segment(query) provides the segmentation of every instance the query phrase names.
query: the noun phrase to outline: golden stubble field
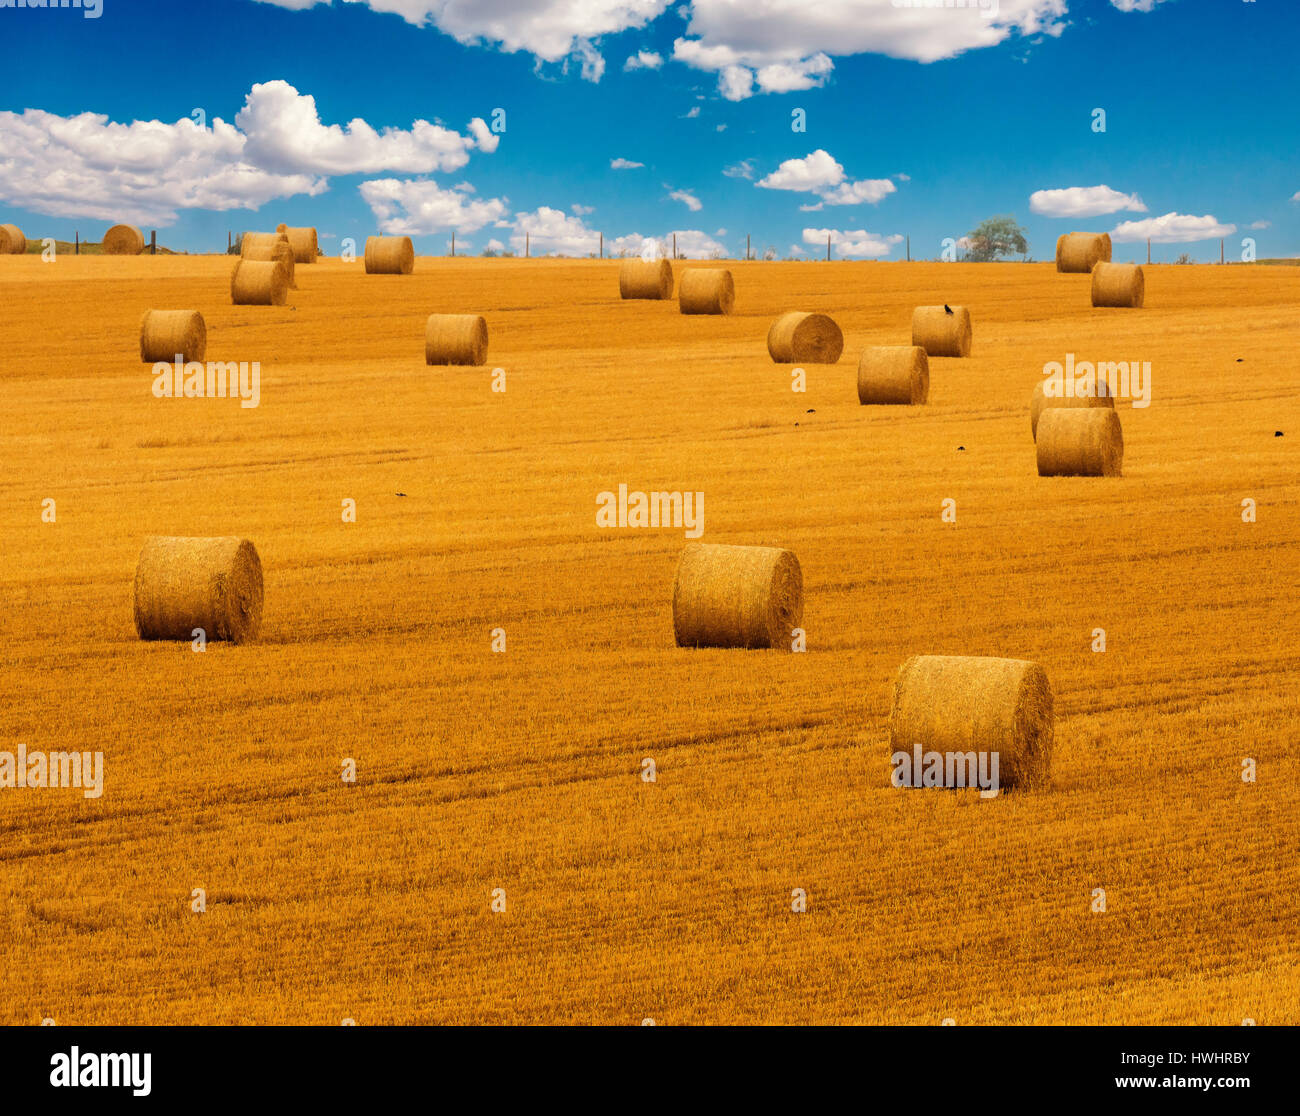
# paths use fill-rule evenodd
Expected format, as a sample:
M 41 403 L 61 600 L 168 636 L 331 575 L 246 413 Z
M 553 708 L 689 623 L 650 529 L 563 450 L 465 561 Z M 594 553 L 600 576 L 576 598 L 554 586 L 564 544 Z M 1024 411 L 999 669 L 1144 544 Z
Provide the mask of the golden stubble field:
M 145 1023 L 830 1022 L 891 1023 L 1295 1023 L 1300 1016 L 1300 604 L 1300 370 L 1293 355 L 1300 268 L 1149 267 L 1146 311 L 1093 311 L 1086 278 L 1041 265 L 735 263 L 736 315 L 683 318 L 673 303 L 619 302 L 616 261 L 419 260 L 413 277 L 370 277 L 338 260 L 300 267 L 288 308 L 231 307 L 227 258 L 0 258 L 0 525 L 4 538 L 0 750 L 78 748 L 105 752 L 105 792 L 0 790 L 0 1023 Z M 893 674 L 912 653 L 1004 655 L 1042 662 L 1057 695 L 1054 789 L 999 797 L 889 786 L 887 723 Z M 683 531 L 596 528 L 596 495 L 618 487 L 705 492 L 705 541 L 790 546 L 805 571 L 807 654 L 674 648 L 670 589 Z M 267 595 L 262 640 L 250 646 L 141 643 L 132 626 L 132 579 L 144 535 L 247 535 L 261 551 Z M 1153 362 L 1151 407 L 1119 406 L 1127 446 L 1123 479 L 1038 479 L 1027 404 L 1045 361 L 1078 358 Z M 209 326 L 208 359 L 261 361 L 261 404 L 153 398 L 136 331 L 147 308 L 200 308 Z M 972 308 L 976 343 L 971 360 L 934 359 L 926 408 L 859 408 L 855 364 L 864 344 L 908 343 L 912 306 L 943 301 Z M 809 366 L 805 395 L 765 352 L 767 325 L 788 308 L 831 312 L 847 338 L 838 366 Z M 426 368 L 423 321 L 432 312 L 483 312 L 492 336 L 487 368 Z M 1258 501 L 1258 523 L 1242 523 L 1243 498 Z M 1245 756 L 1258 761 L 1257 784 L 1240 779 Z M 192 889 L 206 889 L 207 913 L 191 912 Z

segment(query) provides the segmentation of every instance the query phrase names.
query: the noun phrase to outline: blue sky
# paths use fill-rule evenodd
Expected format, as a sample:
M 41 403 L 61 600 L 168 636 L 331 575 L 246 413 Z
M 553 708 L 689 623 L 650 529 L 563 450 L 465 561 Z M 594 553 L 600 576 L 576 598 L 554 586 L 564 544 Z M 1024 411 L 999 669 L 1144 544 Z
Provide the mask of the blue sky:
M 901 259 L 909 235 L 913 257 L 932 257 L 987 216 L 1011 212 L 1028 228 L 1032 256 L 1051 259 L 1057 235 L 1074 229 L 1129 230 L 1114 258 L 1143 259 L 1151 232 L 1153 259 L 1216 258 L 1221 234 L 1234 258 L 1251 236 L 1261 257 L 1300 254 L 1300 158 L 1295 145 L 1300 76 L 1295 57 L 1300 8 L 1291 0 L 998 0 L 998 13 L 906 7 L 909 0 L 771 0 L 763 6 L 738 0 L 357 0 L 212 0 L 203 4 L 102 0 L 102 13 L 6 8 L 0 0 L 0 31 L 9 48 L 0 86 L 0 216 L 33 237 L 99 237 L 112 219 L 132 219 L 178 250 L 224 249 L 226 231 L 312 223 L 328 250 L 379 231 L 411 233 L 420 253 L 443 253 L 454 228 L 459 249 L 520 245 L 528 229 L 536 251 L 593 252 L 601 230 L 608 250 L 679 231 L 679 249 L 741 255 L 748 232 L 755 248 L 823 255 L 828 230 L 838 257 Z M 806 132 L 791 130 L 794 109 L 806 113 Z M 1106 110 L 1105 133 L 1092 130 L 1096 108 Z M 495 110 L 504 109 L 505 132 L 491 131 Z M 613 170 L 616 158 L 645 165 Z

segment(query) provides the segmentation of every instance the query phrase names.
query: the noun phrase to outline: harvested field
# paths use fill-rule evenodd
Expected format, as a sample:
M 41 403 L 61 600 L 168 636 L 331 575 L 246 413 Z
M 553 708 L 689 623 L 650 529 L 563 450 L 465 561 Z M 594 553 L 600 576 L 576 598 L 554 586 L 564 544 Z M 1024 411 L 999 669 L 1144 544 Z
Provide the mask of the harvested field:
M 334 258 L 301 269 L 285 306 L 231 306 L 228 257 L 0 256 L 0 376 L 8 417 L 0 436 L 0 529 L 4 530 L 0 748 L 103 750 L 103 797 L 71 789 L 0 795 L 0 1023 L 445 1023 L 871 1023 L 1270 1024 L 1300 1019 L 1300 606 L 1300 374 L 1290 349 L 1300 289 L 1296 267 L 1147 266 L 1143 313 L 1093 311 L 1086 277 L 1032 265 L 727 262 L 737 293 L 730 315 L 684 316 L 674 302 L 620 300 L 617 261 L 419 259 L 412 275 L 388 284 Z M 981 800 L 975 792 L 892 788 L 888 724 L 895 676 L 911 655 L 999 656 L 1040 663 L 1055 696 L 1052 788 Z M 671 598 L 683 530 L 596 527 L 596 496 L 617 486 L 706 493 L 704 542 L 789 548 L 802 566 L 806 653 L 676 647 Z M 236 535 L 256 541 L 266 591 L 258 640 L 241 645 L 140 641 L 133 625 L 133 577 L 145 537 Z M 1123 478 L 1038 478 L 1026 407 L 1044 362 L 1079 359 L 1151 361 L 1151 407 L 1117 401 L 1126 448 Z M 261 362 L 261 403 L 155 397 L 137 345 L 141 315 L 152 306 L 200 310 L 211 360 Z M 968 306 L 980 334 L 968 360 L 934 359 L 925 407 L 861 407 L 855 378 L 864 346 L 908 344 L 914 306 Z M 768 326 L 792 305 L 829 313 L 844 331 L 844 359 L 807 368 L 804 394 L 766 351 Z M 487 367 L 427 368 L 420 341 L 433 314 L 483 314 L 492 328 Z M 1257 760 L 1258 782 L 1242 783 L 1242 757 Z M 807 914 L 791 913 L 793 888 L 807 891 Z M 191 913 L 192 889 L 206 889 L 207 913 Z

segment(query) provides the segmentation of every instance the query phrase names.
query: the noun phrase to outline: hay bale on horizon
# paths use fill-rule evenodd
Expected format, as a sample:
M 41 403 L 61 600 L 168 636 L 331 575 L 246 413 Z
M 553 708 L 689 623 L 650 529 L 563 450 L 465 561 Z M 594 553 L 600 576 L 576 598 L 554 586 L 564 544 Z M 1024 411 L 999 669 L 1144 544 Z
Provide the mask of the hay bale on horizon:
M 206 326 L 201 313 L 196 310 L 158 310 L 150 309 L 143 314 L 140 327 L 140 347 L 141 359 L 143 363 L 171 362 L 179 356 L 182 362 L 203 361 L 206 353 Z
M 770 327 L 767 339 L 769 353 L 775 363 L 810 363 L 833 364 L 839 360 L 843 350 L 843 337 L 841 329 L 833 319 L 825 314 L 793 311 L 780 316 Z
M 1098 262 L 1110 262 L 1113 247 L 1108 233 L 1074 232 L 1059 236 L 1056 247 L 1056 270 L 1060 273 L 1090 273 Z
M 142 232 L 132 225 L 117 224 L 108 229 L 103 238 L 101 245 L 101 253 L 107 255 L 138 255 L 144 250 L 145 242 Z
M 14 224 L 0 224 L 0 254 L 26 254 L 26 239 L 22 231 Z
M 930 357 L 966 357 L 970 355 L 972 340 L 972 328 L 969 310 L 963 306 L 951 306 L 951 314 L 944 305 L 915 307 L 912 320 L 912 345 L 922 347 Z
M 665 258 L 648 261 L 636 258 L 622 260 L 619 269 L 619 286 L 621 299 L 665 300 L 672 299 L 673 275 L 670 262 Z
M 240 258 L 236 263 L 231 276 L 231 299 L 233 305 L 266 305 L 283 306 L 287 302 L 288 280 L 282 263 L 278 261 L 265 261 Z
M 1114 399 L 1109 393 L 1109 384 L 1103 377 L 1097 385 L 1098 394 L 1091 396 L 1048 397 L 1045 392 L 1045 381 L 1041 380 L 1036 384 L 1031 399 L 1031 432 L 1036 442 L 1038 427 L 1042 412 L 1048 408 L 1107 408 L 1114 409 Z
M 203 629 L 206 639 L 242 643 L 255 639 L 260 628 L 263 606 L 263 580 L 260 559 L 252 542 L 238 537 L 152 537 L 147 538 L 139 555 L 134 586 L 134 620 L 139 637 L 145 640 L 192 640 L 195 627 Z
M 1049 784 L 1054 738 L 1053 694 L 1044 670 L 1036 663 L 1004 657 L 912 656 L 901 666 L 895 681 L 889 729 L 891 750 L 911 753 L 918 743 L 925 752 L 997 753 L 999 786 L 1032 788 Z
M 282 223 L 277 226 L 277 233 L 285 235 L 291 246 L 296 263 L 314 264 L 319 254 L 317 230 L 315 227 L 290 227 Z
M 693 268 L 683 271 L 678 283 L 680 312 L 684 314 L 730 314 L 734 306 L 734 283 L 730 270 L 720 268 Z
M 864 349 L 858 364 L 857 383 L 859 401 L 861 405 L 890 404 L 920 405 L 927 402 L 930 382 L 928 358 L 924 347 L 914 346 L 875 346 Z
M 1142 308 L 1144 304 L 1145 283 L 1143 269 L 1140 265 L 1103 262 L 1097 264 L 1092 272 L 1091 289 L 1092 307 Z
M 1041 413 L 1037 429 L 1037 468 L 1039 476 L 1121 476 L 1124 450 L 1121 422 L 1114 409 L 1049 407 Z
M 367 237 L 364 254 L 365 274 L 393 274 L 408 275 L 412 273 L 415 260 L 413 245 L 410 237 L 384 236 Z
M 478 315 L 433 314 L 429 316 L 426 325 L 426 365 L 459 365 L 476 366 L 485 364 L 488 346 L 488 333 L 485 319 Z
M 795 555 L 789 550 L 771 547 L 692 543 L 683 549 L 674 579 L 673 612 L 676 645 L 684 647 L 791 648 L 793 629 L 801 625 L 803 610 L 803 585 L 801 569 Z
M 297 289 L 295 274 L 296 259 L 292 248 L 287 237 L 279 232 L 274 234 L 246 232 L 241 239 L 241 259 L 279 262 L 283 266 L 290 289 Z

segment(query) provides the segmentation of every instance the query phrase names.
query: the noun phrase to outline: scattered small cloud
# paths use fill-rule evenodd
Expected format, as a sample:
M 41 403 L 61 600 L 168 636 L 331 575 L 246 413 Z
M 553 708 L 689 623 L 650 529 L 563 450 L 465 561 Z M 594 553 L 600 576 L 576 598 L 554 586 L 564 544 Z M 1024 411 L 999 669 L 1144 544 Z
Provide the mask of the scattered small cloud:
M 689 192 L 684 190 L 673 190 L 667 195 L 670 199 L 680 202 L 685 205 L 692 212 L 697 212 L 702 209 L 702 202 L 695 196 Z
M 657 52 L 642 50 L 636 54 L 628 57 L 623 68 L 626 72 L 640 70 L 658 70 L 663 64 L 663 57 Z
M 645 163 L 630 160 L 620 157 L 611 160 L 610 165 L 611 169 L 619 170 L 622 169 L 635 169 L 644 167 Z
M 1253 222 L 1247 226 L 1248 229 L 1253 230 L 1264 230 L 1271 227 L 1271 221 L 1263 220 Z
M 570 209 L 576 216 L 581 217 L 588 215 L 594 212 L 594 207 L 577 204 L 572 204 Z
M 698 105 L 693 107 L 679 119 L 690 119 L 697 118 L 700 114 L 700 108 Z
M 754 178 L 755 170 L 754 165 L 752 160 L 742 160 L 741 162 L 724 168 L 722 172 L 724 176 L 735 178 L 740 178 L 750 180 Z
M 760 188 L 817 194 L 821 202 L 811 207 L 801 207 L 808 211 L 820 208 L 821 204 L 836 205 L 876 204 L 897 189 L 892 179 L 847 180 L 843 167 L 825 149 L 819 149 L 802 158 L 793 158 L 782 162 L 776 170 L 757 182 Z

